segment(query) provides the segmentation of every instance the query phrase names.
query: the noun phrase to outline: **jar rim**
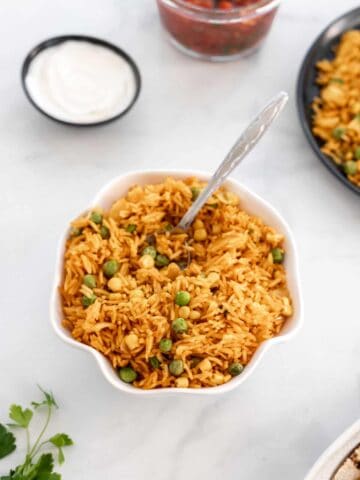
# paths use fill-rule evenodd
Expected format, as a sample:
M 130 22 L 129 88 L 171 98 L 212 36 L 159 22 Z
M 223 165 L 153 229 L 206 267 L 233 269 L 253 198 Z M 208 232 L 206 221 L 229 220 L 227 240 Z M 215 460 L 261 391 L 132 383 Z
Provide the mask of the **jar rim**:
M 245 6 L 241 6 L 226 10 L 218 9 L 210 9 L 197 5 L 192 4 L 184 0 L 157 0 L 160 2 L 174 8 L 181 8 L 189 13 L 204 15 L 209 17 L 216 18 L 221 21 L 221 19 L 225 20 L 230 18 L 234 15 L 244 17 L 250 17 L 266 13 L 279 5 L 281 0 L 258 0 L 253 4 Z

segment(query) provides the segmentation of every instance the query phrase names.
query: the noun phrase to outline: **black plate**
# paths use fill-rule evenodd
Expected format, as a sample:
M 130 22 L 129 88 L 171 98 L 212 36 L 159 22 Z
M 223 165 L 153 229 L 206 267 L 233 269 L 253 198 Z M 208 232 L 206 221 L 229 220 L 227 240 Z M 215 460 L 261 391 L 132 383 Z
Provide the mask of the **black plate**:
M 360 8 L 356 8 L 340 17 L 331 23 L 319 36 L 312 45 L 306 55 L 299 74 L 297 86 L 297 103 L 300 121 L 309 142 L 316 154 L 328 169 L 345 185 L 354 192 L 360 195 L 360 188 L 350 182 L 339 166 L 336 165 L 331 158 L 321 152 L 320 148 L 322 144 L 321 140 L 315 137 L 311 131 L 312 121 L 312 115 L 311 104 L 314 98 L 319 95 L 319 88 L 315 82 L 317 71 L 315 66 L 318 61 L 325 58 L 331 60 L 334 56 L 334 48 L 339 42 L 341 36 L 345 31 L 353 29 L 360 29 Z
M 115 45 L 101 39 L 95 37 L 80 35 L 65 35 L 51 38 L 42 42 L 33 48 L 26 57 L 23 64 L 21 72 L 21 80 L 23 89 L 27 98 L 34 107 L 45 116 L 62 124 L 80 127 L 98 126 L 106 124 L 118 119 L 127 113 L 131 109 L 138 98 L 141 88 L 141 78 L 139 70 L 133 59 L 125 52 Z M 129 65 L 133 71 L 136 84 L 135 94 L 131 102 L 127 108 L 118 114 L 102 121 L 89 123 L 77 123 L 59 119 L 51 115 L 36 104 L 27 88 L 25 79 L 32 61 L 40 52 L 47 48 L 55 46 L 69 40 L 83 41 L 94 44 L 99 45 L 111 50 L 124 59 Z

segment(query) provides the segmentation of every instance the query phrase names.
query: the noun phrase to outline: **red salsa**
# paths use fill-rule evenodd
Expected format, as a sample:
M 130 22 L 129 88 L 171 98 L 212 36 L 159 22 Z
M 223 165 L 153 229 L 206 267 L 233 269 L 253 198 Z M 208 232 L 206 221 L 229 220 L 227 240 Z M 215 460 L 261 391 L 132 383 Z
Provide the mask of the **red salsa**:
M 194 53 L 206 57 L 229 57 L 243 54 L 259 46 L 269 30 L 277 10 L 278 2 L 274 2 L 273 8 L 264 8 L 263 12 L 252 9 L 255 4 L 259 4 L 259 0 L 191 0 L 173 1 L 157 0 L 162 21 L 171 36 L 177 44 Z M 273 3 L 269 0 L 269 4 Z

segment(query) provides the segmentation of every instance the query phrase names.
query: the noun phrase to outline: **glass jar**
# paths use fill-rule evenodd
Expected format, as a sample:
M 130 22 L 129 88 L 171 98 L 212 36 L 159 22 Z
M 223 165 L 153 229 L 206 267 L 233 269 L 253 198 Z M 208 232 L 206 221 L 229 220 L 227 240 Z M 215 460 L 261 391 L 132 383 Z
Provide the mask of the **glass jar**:
M 205 8 L 194 4 L 187 0 L 157 0 L 159 10 L 162 23 L 169 35 L 172 43 L 184 52 L 198 58 L 216 61 L 231 60 L 248 55 L 258 49 L 263 42 L 269 31 L 281 0 L 248 0 L 248 5 L 225 10 Z

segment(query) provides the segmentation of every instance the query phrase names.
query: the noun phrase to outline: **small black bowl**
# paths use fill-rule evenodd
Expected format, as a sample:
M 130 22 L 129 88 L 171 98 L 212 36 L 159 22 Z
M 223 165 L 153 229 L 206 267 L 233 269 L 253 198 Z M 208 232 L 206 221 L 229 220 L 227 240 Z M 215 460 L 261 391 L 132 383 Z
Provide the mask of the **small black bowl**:
M 105 125 L 118 119 L 123 116 L 133 107 L 139 96 L 141 88 L 141 77 L 140 72 L 135 62 L 128 54 L 118 47 L 104 40 L 95 37 L 80 35 L 65 35 L 51 38 L 44 41 L 33 48 L 26 57 L 23 63 L 21 71 L 21 78 L 22 86 L 26 96 L 32 105 L 40 112 L 47 117 L 61 124 L 79 127 L 84 127 Z M 97 122 L 87 123 L 76 123 L 60 119 L 53 116 L 41 108 L 33 99 L 26 85 L 26 77 L 32 60 L 41 52 L 46 49 L 60 44 L 69 40 L 86 42 L 102 46 L 114 52 L 125 60 L 129 65 L 133 71 L 136 84 L 135 94 L 131 102 L 125 110 L 109 118 Z
M 322 141 L 314 136 L 312 132 L 312 112 L 311 105 L 315 97 L 319 95 L 319 88 L 315 81 L 317 76 L 316 63 L 322 59 L 332 59 L 334 56 L 334 47 L 338 44 L 342 34 L 351 29 L 360 29 L 360 8 L 357 8 L 343 15 L 334 21 L 320 34 L 307 52 L 299 73 L 297 85 L 297 104 L 300 121 L 306 136 L 311 146 L 319 158 L 328 169 L 345 185 L 354 192 L 360 195 L 360 188 L 354 184 L 348 179 L 339 166 L 336 165 L 330 157 L 321 152 Z

